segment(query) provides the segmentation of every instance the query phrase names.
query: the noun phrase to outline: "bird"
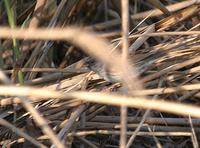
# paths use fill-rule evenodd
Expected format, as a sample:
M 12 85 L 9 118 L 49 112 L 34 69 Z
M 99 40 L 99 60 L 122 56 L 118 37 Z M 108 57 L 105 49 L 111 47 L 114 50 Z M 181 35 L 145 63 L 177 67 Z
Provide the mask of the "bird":
M 84 66 L 88 69 L 95 72 L 96 73 L 102 78 L 106 81 L 112 83 L 122 83 L 123 81 L 121 77 L 122 76 L 122 72 L 121 74 L 120 71 L 117 70 L 106 66 L 104 63 L 102 63 L 96 59 L 92 57 L 88 57 L 84 58 Z M 129 60 L 132 65 L 132 73 L 133 71 L 134 75 L 137 75 L 138 76 L 142 74 L 144 70 L 144 66 L 143 68 L 140 64 L 137 64 L 137 66 L 130 61 L 132 59 L 130 58 Z
M 95 72 L 96 73 L 106 81 L 112 83 L 121 82 L 121 80 L 119 72 L 117 72 L 114 70 L 108 69 L 104 64 L 92 57 L 88 57 L 84 59 L 85 63 L 85 66 L 89 68 L 88 69 Z

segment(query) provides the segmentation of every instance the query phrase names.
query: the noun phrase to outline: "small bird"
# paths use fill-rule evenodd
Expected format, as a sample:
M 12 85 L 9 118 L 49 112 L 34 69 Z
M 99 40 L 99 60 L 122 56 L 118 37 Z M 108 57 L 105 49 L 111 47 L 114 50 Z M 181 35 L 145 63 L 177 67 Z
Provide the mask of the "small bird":
M 120 71 L 114 69 L 109 67 L 109 68 L 104 64 L 91 57 L 88 57 L 84 59 L 85 64 L 84 64 L 87 68 L 96 73 L 101 77 L 108 82 L 114 83 L 119 82 L 121 83 L 123 81 L 121 77 L 122 76 L 122 72 L 121 74 Z M 133 67 L 132 71 L 134 74 L 135 76 L 136 74 L 139 75 L 143 73 L 143 71 L 144 67 L 143 67 L 139 65 L 137 65 L 137 68 L 134 64 L 134 69 Z
M 117 72 L 113 70 L 108 69 L 104 64 L 91 57 L 88 57 L 84 59 L 85 63 L 85 66 L 89 68 L 89 69 L 93 71 L 103 78 L 105 80 L 108 82 L 114 83 L 117 82 L 121 82 L 120 74 Z

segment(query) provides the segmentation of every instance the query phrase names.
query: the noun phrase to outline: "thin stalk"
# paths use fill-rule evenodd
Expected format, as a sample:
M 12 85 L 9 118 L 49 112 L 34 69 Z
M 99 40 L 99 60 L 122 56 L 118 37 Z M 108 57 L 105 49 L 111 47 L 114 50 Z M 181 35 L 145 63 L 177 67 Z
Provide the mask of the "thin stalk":
M 125 64 L 126 65 L 128 61 L 128 53 L 129 43 L 128 39 L 129 31 L 129 1 L 127 0 L 121 0 L 122 19 L 122 49 L 123 47 L 122 54 L 122 61 L 124 65 L 124 71 L 127 71 Z M 126 147 L 127 137 L 127 107 L 125 106 L 121 106 L 121 125 L 120 142 L 120 148 L 124 148 Z M 125 76 L 125 73 L 124 74 Z
M 5 7 L 6 9 L 6 14 L 7 12 L 9 26 L 12 28 L 15 28 L 14 13 L 12 8 L 11 7 L 10 0 L 4 0 Z M 16 62 L 20 59 L 20 55 L 19 46 L 17 41 L 16 38 L 12 38 L 13 45 L 14 61 Z M 19 80 L 20 84 L 23 84 L 24 80 L 23 79 L 23 75 L 22 71 L 18 71 L 18 82 Z

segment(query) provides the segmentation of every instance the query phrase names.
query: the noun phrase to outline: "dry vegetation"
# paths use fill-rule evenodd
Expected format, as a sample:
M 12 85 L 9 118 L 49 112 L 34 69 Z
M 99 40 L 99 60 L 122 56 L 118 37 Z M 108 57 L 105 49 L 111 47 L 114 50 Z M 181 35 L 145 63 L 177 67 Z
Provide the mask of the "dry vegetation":
M 199 37 L 200 33 L 200 0 L 161 0 L 162 4 L 156 0 L 52 0 L 1 0 L 0 5 L 0 65 L 1 69 L 0 74 L 1 83 L 0 88 L 1 99 L 0 104 L 0 147 L 56 147 L 79 148 L 90 147 L 95 148 L 100 147 L 104 148 L 153 147 L 163 148 L 174 147 L 199 147 L 200 115 L 199 101 L 200 97 L 200 51 L 199 47 L 200 43 Z M 109 72 L 114 72 L 119 75 L 118 79 L 111 83 Z M 91 66 L 92 62 L 88 61 L 88 57 L 95 59 L 99 64 Z

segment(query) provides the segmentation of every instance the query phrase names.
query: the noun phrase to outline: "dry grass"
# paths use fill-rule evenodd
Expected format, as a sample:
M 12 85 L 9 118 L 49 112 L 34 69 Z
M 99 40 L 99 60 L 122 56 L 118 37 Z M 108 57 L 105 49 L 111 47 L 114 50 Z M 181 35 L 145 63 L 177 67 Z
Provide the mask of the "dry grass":
M 75 0 L 47 1 L 43 0 L 27 1 L 21 1 L 11 1 L 11 7 L 14 13 L 14 21 L 17 27 L 9 27 L 3 1 L 0 2 L 0 18 L 1 22 L 0 31 L 1 66 L 0 77 L 1 82 L 0 89 L 1 100 L 0 105 L 0 143 L 2 147 L 82 147 L 119 147 L 123 148 L 136 147 L 198 147 L 200 116 L 199 102 L 200 94 L 200 75 L 199 22 L 199 0 L 175 1 L 166 0 L 163 5 L 156 0 L 141 1 L 123 0 L 119 1 L 109 0 L 99 1 Z M 116 83 L 107 82 L 106 77 L 90 71 L 86 62 L 86 56 L 92 57 L 103 64 L 103 69 L 117 72 L 122 80 Z M 15 39 L 20 51 L 20 57 L 16 59 L 13 49 Z

